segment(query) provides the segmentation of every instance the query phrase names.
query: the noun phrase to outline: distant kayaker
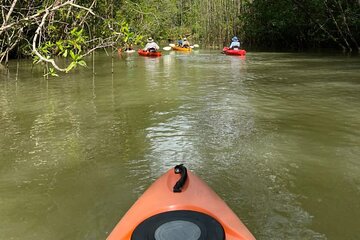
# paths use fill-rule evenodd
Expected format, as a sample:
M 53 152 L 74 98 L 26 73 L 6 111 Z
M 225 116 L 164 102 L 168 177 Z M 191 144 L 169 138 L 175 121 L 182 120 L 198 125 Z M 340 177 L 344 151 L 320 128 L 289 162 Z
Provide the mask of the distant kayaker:
M 239 40 L 235 35 L 232 39 L 232 41 L 229 48 L 232 49 L 240 49 L 240 42 Z
M 127 51 L 134 50 L 134 49 L 131 43 L 128 44 L 127 42 L 125 45 L 125 51 Z
M 181 37 L 180 35 L 178 42 L 177 40 L 177 44 L 180 48 L 181 47 L 183 42 L 181 38 Z
M 184 48 L 189 48 L 190 46 L 190 44 L 186 37 L 184 37 L 182 43 L 181 47 L 182 46 Z
M 145 51 L 154 52 L 156 52 L 160 48 L 154 41 L 150 36 L 147 40 L 147 43 L 145 47 L 144 48 Z

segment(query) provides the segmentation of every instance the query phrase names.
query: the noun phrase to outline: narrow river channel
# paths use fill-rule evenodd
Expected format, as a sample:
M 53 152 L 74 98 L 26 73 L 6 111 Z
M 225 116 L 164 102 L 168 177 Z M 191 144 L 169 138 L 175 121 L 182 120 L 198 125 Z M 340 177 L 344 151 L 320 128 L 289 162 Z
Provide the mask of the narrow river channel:
M 9 74 L 0 69 L 0 240 L 6 240 L 99 240 L 104 239 L 130 206 L 155 179 L 177 163 L 183 163 L 208 183 L 228 204 L 259 240 L 302 240 L 306 239 L 353 240 L 360 238 L 360 58 L 337 54 L 299 53 L 249 53 L 245 58 L 224 55 L 217 51 L 198 50 L 191 53 L 165 52 L 161 58 L 140 57 L 136 54 L 110 57 L 100 53 L 95 56 L 94 70 L 90 60 L 88 69 L 78 69 L 73 73 L 45 80 L 40 66 L 32 66 L 30 59 L 10 63 Z

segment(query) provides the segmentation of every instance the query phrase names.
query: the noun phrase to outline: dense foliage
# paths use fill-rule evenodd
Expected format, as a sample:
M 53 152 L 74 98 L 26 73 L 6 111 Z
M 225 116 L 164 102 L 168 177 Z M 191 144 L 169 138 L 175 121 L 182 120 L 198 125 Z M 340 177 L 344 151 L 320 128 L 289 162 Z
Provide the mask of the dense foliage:
M 9 57 L 14 57 L 30 55 L 34 57 L 34 62 L 45 62 L 50 74 L 55 74 L 55 70 L 67 72 L 79 65 L 86 65 L 82 58 L 96 49 L 111 47 L 115 49 L 129 43 L 140 44 L 150 35 L 158 41 L 174 40 L 183 36 L 188 36 L 192 42 L 201 43 L 205 47 L 221 47 L 228 44 L 232 36 L 238 35 L 244 46 L 265 49 L 301 49 L 325 47 L 341 49 L 345 51 L 359 51 L 360 31 L 360 0 L 181 0 L 94 0 L 90 1 L 80 0 L 1 0 L 0 55 L 0 62 L 7 62 Z M 59 58 L 65 58 L 69 60 L 67 65 L 59 66 Z
M 350 0 L 271 0 L 263 1 L 254 1 L 248 5 L 248 9 L 244 16 L 243 22 L 245 23 L 246 41 L 256 46 L 266 48 L 278 48 L 280 47 L 293 49 L 316 48 L 320 47 L 339 48 L 345 51 L 359 51 L 360 31 L 360 1 Z

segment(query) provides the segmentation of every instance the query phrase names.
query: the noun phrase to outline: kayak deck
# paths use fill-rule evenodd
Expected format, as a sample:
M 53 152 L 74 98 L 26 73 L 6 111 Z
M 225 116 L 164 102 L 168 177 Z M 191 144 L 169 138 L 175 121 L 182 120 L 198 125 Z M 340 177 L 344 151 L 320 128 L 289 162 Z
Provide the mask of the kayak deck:
M 162 55 L 161 52 L 157 51 L 156 52 L 152 52 L 146 51 L 142 49 L 139 49 L 138 52 L 139 55 L 143 56 L 154 57 L 158 57 Z
M 193 50 L 189 47 L 184 47 L 176 46 L 172 46 L 172 49 L 175 51 L 179 51 L 190 52 Z
M 228 55 L 238 55 L 242 56 L 246 55 L 246 51 L 243 49 L 231 49 L 227 47 L 224 47 L 223 50 L 224 53 Z
M 255 238 L 241 221 L 222 199 L 199 178 L 185 168 L 187 177 L 184 181 L 182 172 L 181 177 L 175 173 L 176 168 L 170 170 L 153 183 L 135 203 L 128 211 L 116 226 L 106 240 L 145 240 L 144 236 L 157 236 L 156 240 L 162 240 L 161 236 L 167 236 L 167 239 L 181 239 L 172 237 L 176 228 L 176 233 L 181 235 L 183 239 L 225 240 L 254 240 Z M 175 189 L 176 185 L 183 180 L 183 185 L 179 189 Z

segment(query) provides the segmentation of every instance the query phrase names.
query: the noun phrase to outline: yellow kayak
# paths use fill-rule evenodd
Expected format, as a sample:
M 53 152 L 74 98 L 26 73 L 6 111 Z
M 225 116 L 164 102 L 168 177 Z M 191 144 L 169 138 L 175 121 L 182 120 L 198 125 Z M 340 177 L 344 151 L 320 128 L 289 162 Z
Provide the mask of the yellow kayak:
M 177 46 L 172 46 L 172 49 L 176 51 L 185 51 L 190 52 L 193 50 L 189 47 L 184 47 L 186 48 Z

